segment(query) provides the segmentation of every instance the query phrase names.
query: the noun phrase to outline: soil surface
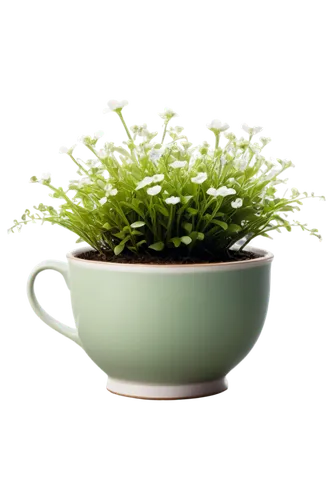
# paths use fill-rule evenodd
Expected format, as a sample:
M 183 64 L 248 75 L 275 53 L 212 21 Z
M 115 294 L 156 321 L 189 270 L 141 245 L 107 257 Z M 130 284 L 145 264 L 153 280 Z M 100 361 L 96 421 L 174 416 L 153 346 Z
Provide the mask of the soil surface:
M 247 260 L 251 260 L 263 256 L 252 252 L 246 251 L 237 252 L 233 251 L 218 255 L 191 256 L 160 252 L 156 255 L 147 254 L 137 255 L 130 253 L 123 253 L 117 256 L 112 253 L 105 254 L 101 254 L 94 250 L 89 251 L 76 254 L 76 257 L 84 260 L 106 262 L 130 264 L 141 264 L 164 265 L 208 264 L 213 263 L 234 262 Z

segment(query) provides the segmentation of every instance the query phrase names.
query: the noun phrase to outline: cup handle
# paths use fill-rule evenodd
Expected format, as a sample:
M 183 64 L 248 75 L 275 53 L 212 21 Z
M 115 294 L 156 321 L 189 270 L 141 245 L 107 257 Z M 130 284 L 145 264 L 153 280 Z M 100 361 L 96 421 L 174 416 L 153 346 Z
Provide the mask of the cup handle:
M 33 269 L 28 279 L 27 290 L 28 298 L 32 308 L 37 315 L 43 321 L 49 326 L 75 342 L 82 347 L 77 330 L 60 322 L 47 313 L 40 305 L 35 294 L 34 285 L 36 277 L 41 271 L 48 270 L 54 270 L 62 274 L 69 289 L 69 282 L 68 267 L 67 263 L 59 261 L 49 260 L 40 263 Z

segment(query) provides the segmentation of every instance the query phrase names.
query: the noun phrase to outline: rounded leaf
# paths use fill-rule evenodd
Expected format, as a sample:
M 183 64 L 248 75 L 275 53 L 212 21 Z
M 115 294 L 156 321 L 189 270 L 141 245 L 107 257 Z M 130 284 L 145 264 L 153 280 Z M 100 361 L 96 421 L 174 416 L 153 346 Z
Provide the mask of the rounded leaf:
M 184 222 L 182 225 L 182 226 L 186 231 L 187 233 L 191 233 L 192 229 L 192 227 L 193 227 L 191 223 L 187 222 Z
M 216 225 L 220 226 L 222 229 L 227 230 L 228 228 L 228 224 L 226 222 L 218 220 L 219 219 L 213 219 L 211 222 Z M 230 229 L 230 226 L 229 227 Z
M 177 249 L 179 247 L 181 243 L 181 239 L 177 237 L 175 237 L 170 240 L 174 245 Z
M 133 228 L 139 228 L 145 226 L 145 222 L 141 221 L 137 221 L 131 224 L 132 229 Z
M 187 208 L 186 210 L 189 214 L 193 216 L 198 214 L 198 210 L 191 207 Z
M 237 232 L 241 231 L 242 227 L 236 224 L 230 224 L 228 228 L 229 232 Z
M 117 245 L 114 249 L 114 251 L 115 255 L 119 255 L 124 249 L 124 245 L 122 244 Z
M 159 212 L 166 217 L 170 216 L 169 215 L 169 214 L 168 210 L 164 207 L 160 205 L 155 205 L 155 209 Z
M 160 242 L 156 242 L 148 247 L 156 251 L 162 251 L 164 247 L 164 243 L 161 241 Z
M 137 247 L 142 246 L 140 245 L 146 244 L 146 240 L 140 240 L 137 244 L 136 242 Z
M 126 234 L 122 231 L 115 233 L 114 236 L 120 239 L 121 239 L 125 238 Z
M 180 238 L 182 242 L 183 243 L 186 245 L 189 245 L 192 241 L 192 239 L 188 236 L 183 236 Z

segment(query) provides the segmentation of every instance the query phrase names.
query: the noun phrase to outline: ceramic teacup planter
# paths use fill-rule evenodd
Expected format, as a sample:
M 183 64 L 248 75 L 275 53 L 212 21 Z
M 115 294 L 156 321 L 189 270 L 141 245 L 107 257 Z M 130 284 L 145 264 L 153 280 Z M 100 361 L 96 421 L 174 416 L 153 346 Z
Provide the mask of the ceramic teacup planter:
M 250 260 L 217 264 L 181 265 L 157 265 L 119 264 L 88 261 L 77 257 L 75 252 L 67 254 L 68 264 L 54 261 L 44 261 L 33 270 L 28 283 L 28 295 L 34 311 L 45 323 L 74 341 L 84 349 L 88 355 L 108 376 L 107 387 L 111 392 L 134 397 L 153 399 L 166 399 L 189 398 L 211 395 L 224 391 L 227 387 L 226 375 L 247 355 L 254 345 L 262 329 L 268 307 L 272 253 L 251 249 L 260 257 Z M 34 291 L 34 282 L 37 274 L 46 269 L 52 269 L 61 273 L 70 289 L 73 311 L 77 330 L 60 323 L 45 312 L 38 303 Z
M 157 132 L 150 132 L 145 124 L 128 127 L 122 114 L 127 101 L 110 100 L 107 107 L 120 119 L 128 139 L 119 146 L 103 140 L 101 132 L 81 137 L 81 145 L 59 148 L 75 165 L 79 178 L 70 181 L 66 189 L 53 185 L 50 174 L 31 177 L 31 182 L 43 184 L 60 203 L 57 208 L 40 203 L 33 214 L 29 209 L 12 225 L 11 232 L 37 220 L 66 227 L 91 247 L 68 254 L 68 264 L 48 261 L 37 266 L 29 279 L 28 294 L 34 311 L 50 326 L 75 341 L 108 376 L 107 386 L 110 391 L 128 396 L 157 399 L 189 398 L 219 393 L 227 388 L 226 374 L 251 351 L 263 326 L 268 305 L 271 253 L 249 248 L 248 244 L 258 236 L 270 237 L 272 231 L 290 230 L 295 226 L 320 239 L 318 231 L 287 217 L 299 209 L 305 199 L 315 196 L 295 189 L 285 190 L 285 172 L 295 165 L 290 161 L 278 159 L 274 162 L 263 157 L 263 151 L 270 141 L 267 137 L 252 140 L 263 128 L 241 125 L 246 137 L 236 138 L 227 124 L 215 119 L 207 125 L 214 138 L 214 146 L 205 141 L 196 146 L 191 143 L 180 126 L 169 126 L 177 114 L 169 108 L 162 113 L 163 127 L 160 140 Z M 54 269 L 63 275 L 71 291 L 73 311 L 77 329 L 69 328 L 48 315 L 38 303 L 33 290 L 35 276 L 44 269 Z M 87 149 L 94 157 L 84 161 L 75 147 Z

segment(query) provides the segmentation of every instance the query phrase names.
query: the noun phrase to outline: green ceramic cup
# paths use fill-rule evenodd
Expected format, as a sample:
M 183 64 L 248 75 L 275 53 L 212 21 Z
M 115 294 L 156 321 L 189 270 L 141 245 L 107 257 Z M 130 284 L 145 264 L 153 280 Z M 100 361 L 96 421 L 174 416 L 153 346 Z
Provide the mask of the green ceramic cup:
M 88 355 L 108 376 L 107 387 L 111 392 L 134 397 L 153 399 L 172 399 L 198 397 L 219 393 L 227 388 L 226 376 L 252 349 L 263 327 L 269 301 L 270 271 L 273 254 L 264 251 L 251 248 L 259 257 L 252 260 L 229 263 L 189 265 L 150 265 L 105 263 L 80 259 L 76 255 L 84 249 L 67 254 L 68 263 L 47 260 L 35 267 L 28 280 L 28 296 L 32 307 L 38 316 L 51 327 L 74 341 L 84 349 Z M 45 312 L 37 301 L 34 290 L 35 278 L 42 270 L 52 269 L 62 274 L 70 290 L 76 329 L 64 325 Z

